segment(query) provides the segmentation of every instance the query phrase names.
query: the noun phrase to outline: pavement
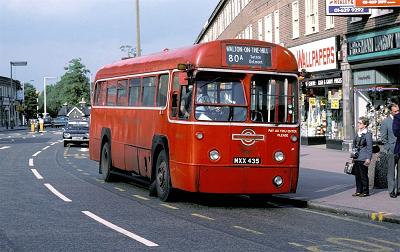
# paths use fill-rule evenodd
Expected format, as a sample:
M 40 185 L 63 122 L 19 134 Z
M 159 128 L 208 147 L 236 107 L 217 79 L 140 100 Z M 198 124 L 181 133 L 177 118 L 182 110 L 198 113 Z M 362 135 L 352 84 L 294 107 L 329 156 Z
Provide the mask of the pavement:
M 322 146 L 310 146 L 302 145 L 300 153 L 300 172 L 297 192 L 294 194 L 274 195 L 275 198 L 292 204 L 333 213 L 358 217 L 368 218 L 374 221 L 379 221 L 390 222 L 400 224 L 400 196 L 396 198 L 390 198 L 387 189 L 377 189 L 373 188 L 374 174 L 370 171 L 370 197 L 353 197 L 352 195 L 355 191 L 355 180 L 354 176 L 343 173 L 345 161 L 350 161 L 350 154 L 344 151 L 327 149 Z M 29 130 L 28 126 L 18 126 L 13 129 L 0 127 L 0 132 L 12 131 Z
M 300 171 L 298 189 L 295 194 L 279 195 L 281 197 L 302 203 L 309 208 L 321 210 L 339 214 L 361 217 L 365 217 L 375 221 L 382 221 L 400 224 L 400 196 L 396 198 L 390 198 L 387 189 L 377 189 L 373 188 L 373 181 L 374 177 L 373 170 L 369 172 L 370 180 L 370 197 L 353 197 L 352 194 L 355 193 L 355 179 L 353 175 L 348 175 L 344 173 L 344 163 L 349 160 L 350 153 L 344 151 L 327 149 L 320 146 L 308 146 L 302 145 L 300 153 Z

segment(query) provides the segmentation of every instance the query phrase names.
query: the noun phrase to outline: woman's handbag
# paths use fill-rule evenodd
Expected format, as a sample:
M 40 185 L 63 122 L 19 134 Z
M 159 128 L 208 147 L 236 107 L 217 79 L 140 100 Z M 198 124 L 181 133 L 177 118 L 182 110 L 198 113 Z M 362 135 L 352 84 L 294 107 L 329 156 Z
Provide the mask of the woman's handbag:
M 354 163 L 353 161 L 351 162 L 346 162 L 344 169 L 344 173 L 351 175 L 355 175 Z

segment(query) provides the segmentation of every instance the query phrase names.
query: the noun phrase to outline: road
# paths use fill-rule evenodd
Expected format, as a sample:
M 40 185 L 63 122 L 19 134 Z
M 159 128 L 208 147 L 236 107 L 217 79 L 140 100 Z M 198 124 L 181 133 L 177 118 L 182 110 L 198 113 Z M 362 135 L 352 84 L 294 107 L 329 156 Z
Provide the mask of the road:
M 88 159 L 88 148 L 84 146 L 76 146 L 62 147 L 61 130 L 51 131 L 41 134 L 34 134 L 24 131 L 0 133 L 0 156 L 1 160 L 0 177 L 0 251 L 180 251 L 400 251 L 400 229 L 398 224 L 373 222 L 367 220 L 332 214 L 281 203 L 272 199 L 264 200 L 252 200 L 245 196 L 183 194 L 180 200 L 170 203 L 164 203 L 155 198 L 148 196 L 148 191 L 135 181 L 122 178 L 118 182 L 104 183 L 98 173 L 98 164 Z

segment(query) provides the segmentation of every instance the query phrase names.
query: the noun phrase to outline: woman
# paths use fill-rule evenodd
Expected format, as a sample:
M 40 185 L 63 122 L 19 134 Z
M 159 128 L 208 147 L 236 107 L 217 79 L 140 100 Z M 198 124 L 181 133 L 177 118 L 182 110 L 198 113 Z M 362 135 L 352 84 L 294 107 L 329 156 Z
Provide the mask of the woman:
M 368 118 L 364 117 L 360 117 L 358 121 L 358 131 L 354 139 L 353 144 L 354 148 L 358 149 L 358 154 L 354 158 L 355 177 L 356 183 L 356 192 L 351 196 L 355 196 L 364 197 L 369 196 L 369 186 L 368 171 L 368 167 L 371 161 L 372 155 L 372 133 L 368 132 L 367 128 L 369 124 Z

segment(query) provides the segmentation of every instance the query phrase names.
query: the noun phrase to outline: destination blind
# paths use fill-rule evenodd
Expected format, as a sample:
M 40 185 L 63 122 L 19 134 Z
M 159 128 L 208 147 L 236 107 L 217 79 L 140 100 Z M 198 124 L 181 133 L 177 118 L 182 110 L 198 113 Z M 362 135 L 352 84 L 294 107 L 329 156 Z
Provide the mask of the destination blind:
M 253 66 L 267 67 L 271 67 L 271 47 L 257 47 L 253 46 L 235 45 L 226 45 L 226 64 L 229 65 Z

